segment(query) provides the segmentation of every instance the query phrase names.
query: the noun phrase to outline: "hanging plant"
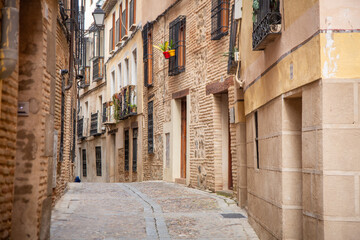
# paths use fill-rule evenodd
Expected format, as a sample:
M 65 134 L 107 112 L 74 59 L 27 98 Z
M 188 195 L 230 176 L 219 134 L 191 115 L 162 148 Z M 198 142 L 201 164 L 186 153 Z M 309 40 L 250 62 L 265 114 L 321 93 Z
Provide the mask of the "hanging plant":
M 114 114 L 114 119 L 115 119 L 117 123 L 119 121 L 120 117 L 121 108 L 120 103 L 119 96 L 118 94 L 114 94 L 113 97 Z
M 170 58 L 170 53 L 169 55 L 168 48 L 169 44 L 168 41 L 165 41 L 165 43 L 157 45 L 152 45 L 157 49 L 158 49 L 163 52 L 163 54 L 166 59 Z
M 260 6 L 259 4 L 259 0 L 253 0 L 253 23 L 256 23 L 257 21 L 257 15 L 259 11 Z
M 175 45 L 172 39 L 171 39 L 168 47 L 169 51 L 168 51 L 170 55 L 170 57 L 176 56 L 175 55 L 175 48 L 174 50 Z

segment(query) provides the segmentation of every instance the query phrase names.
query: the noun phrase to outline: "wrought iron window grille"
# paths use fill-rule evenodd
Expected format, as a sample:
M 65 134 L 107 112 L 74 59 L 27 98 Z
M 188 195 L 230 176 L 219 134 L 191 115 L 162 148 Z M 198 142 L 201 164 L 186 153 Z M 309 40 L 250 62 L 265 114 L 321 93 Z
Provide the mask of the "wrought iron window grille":
M 228 34 L 229 26 L 229 14 L 230 4 L 229 0 L 212 0 L 211 21 L 212 26 L 211 35 L 211 40 L 218 40 L 222 38 L 224 36 Z
M 185 71 L 185 67 L 186 39 L 186 16 L 179 16 L 179 17 L 170 23 L 169 30 L 169 43 L 172 39 L 174 46 L 175 52 L 175 56 L 169 58 L 169 76 L 174 76 L 181 73 Z
M 96 175 L 98 176 L 102 176 L 102 170 L 101 155 L 101 148 L 102 147 L 99 146 L 95 147 L 96 155 Z
M 83 177 L 87 177 L 87 164 L 86 160 L 87 162 L 86 157 L 86 149 L 83 149 L 82 152 L 82 163 Z
M 129 171 L 129 130 L 125 130 L 124 137 L 125 141 L 124 146 L 125 155 L 124 162 L 124 169 L 125 171 Z
M 253 28 L 252 38 L 253 38 L 252 46 L 254 51 L 264 50 L 266 46 L 281 34 L 281 17 L 280 10 L 279 6 L 280 4 L 279 0 L 260 0 L 258 9 L 254 9 L 254 13 L 253 20 L 254 21 Z
M 148 103 L 148 153 L 152 153 L 154 152 L 154 148 L 153 129 L 153 101 L 152 101 Z

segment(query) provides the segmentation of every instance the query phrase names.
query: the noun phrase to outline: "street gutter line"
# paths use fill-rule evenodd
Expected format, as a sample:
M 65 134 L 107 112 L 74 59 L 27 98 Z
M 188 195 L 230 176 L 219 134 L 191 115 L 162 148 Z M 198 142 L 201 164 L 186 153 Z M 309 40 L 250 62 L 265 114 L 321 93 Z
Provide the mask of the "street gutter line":
M 144 212 L 146 224 L 146 230 L 148 239 L 154 239 L 154 234 L 153 229 L 157 230 L 156 231 L 157 239 L 163 240 L 167 239 L 171 239 L 164 219 L 162 210 L 160 206 L 145 194 L 141 192 L 136 188 L 128 184 L 123 183 L 119 183 L 120 187 L 122 187 L 125 191 L 134 196 L 134 194 L 139 202 L 141 202 L 144 208 Z M 151 212 L 149 211 L 151 208 Z

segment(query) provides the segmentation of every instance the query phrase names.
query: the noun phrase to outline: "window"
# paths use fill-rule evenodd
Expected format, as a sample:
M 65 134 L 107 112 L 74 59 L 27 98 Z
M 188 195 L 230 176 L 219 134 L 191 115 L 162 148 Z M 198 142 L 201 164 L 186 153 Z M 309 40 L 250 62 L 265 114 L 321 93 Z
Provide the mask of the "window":
M 213 40 L 218 40 L 222 38 L 224 36 L 228 34 L 229 24 L 229 9 L 230 5 L 229 0 L 212 0 L 211 21 L 212 25 L 211 38 Z
M 129 61 L 127 57 L 125 60 L 125 65 L 124 80 L 124 86 L 130 85 L 129 84 Z
M 259 169 L 259 149 L 258 128 L 258 113 L 257 110 L 254 114 L 255 128 L 255 143 L 256 153 L 257 165 L 257 169 Z
M 185 71 L 185 45 L 186 33 L 185 35 L 186 29 L 186 17 L 184 16 L 180 16 L 172 22 L 170 23 L 169 36 L 169 43 L 172 39 L 174 46 L 175 52 L 175 56 L 169 58 L 169 76 L 173 76 Z
M 118 64 L 118 72 L 117 87 L 117 91 L 119 92 L 121 88 L 122 84 L 121 77 L 122 79 L 122 68 L 121 64 L 122 63 Z
M 133 161 L 132 168 L 133 172 L 137 172 L 137 142 L 138 134 L 138 130 L 139 129 L 135 128 L 133 130 Z
M 130 14 L 129 25 L 132 31 L 135 30 L 131 27 L 136 24 L 136 0 L 131 0 L 130 3 Z
M 83 177 L 87 177 L 87 169 L 86 154 L 86 149 L 83 149 L 82 152 L 82 160 L 83 172 L 82 176 L 83 174 Z
M 133 50 L 132 55 L 132 61 L 131 65 L 132 69 L 131 78 L 131 84 L 136 86 L 137 84 L 137 50 L 135 50 L 137 49 Z
M 122 26 L 121 33 L 122 39 L 126 40 L 127 31 L 126 14 L 127 16 L 126 12 L 126 8 L 122 13 L 121 15 L 122 17 L 122 24 L 121 28 Z
M 152 153 L 154 152 L 153 139 L 153 101 L 152 101 L 148 103 L 148 153 Z
M 111 98 L 115 93 L 115 85 L 116 87 L 115 82 L 115 71 L 112 71 L 111 74 L 111 87 L 110 85 L 111 89 Z
M 120 20 L 119 25 L 119 30 L 118 28 L 119 34 L 119 41 L 121 41 L 122 37 L 122 32 L 123 26 L 122 28 L 123 22 L 122 15 L 123 17 L 122 10 L 122 4 L 121 2 L 119 9 L 119 22 Z
M 106 114 L 107 108 L 107 103 L 103 103 L 102 109 L 103 109 L 102 115 L 103 123 L 107 122 L 107 112 Z
M 125 145 L 124 143 L 125 147 L 125 152 L 124 167 L 125 171 L 129 171 L 129 130 L 125 130 L 125 131 L 124 135 L 125 134 L 124 138 L 125 140 Z
M 228 67 L 228 71 L 227 69 L 228 74 L 235 74 L 237 67 L 234 56 L 235 52 L 236 43 L 236 39 L 238 24 L 238 20 L 237 22 L 234 18 L 234 15 L 235 5 L 232 6 L 231 21 L 230 39 L 229 46 Z
M 143 44 L 143 52 L 144 72 L 144 83 L 145 87 L 152 86 L 153 80 L 153 52 L 152 31 L 152 24 L 148 22 L 144 27 L 142 32 Z
M 101 148 L 102 147 L 99 146 L 95 147 L 96 155 L 96 172 L 97 176 L 102 176 L 102 171 L 101 156 Z
M 116 33 L 115 22 L 115 12 L 113 13 L 112 22 L 112 28 L 108 31 L 110 32 L 109 35 L 109 48 L 110 52 L 114 50 L 115 48 L 115 37 Z

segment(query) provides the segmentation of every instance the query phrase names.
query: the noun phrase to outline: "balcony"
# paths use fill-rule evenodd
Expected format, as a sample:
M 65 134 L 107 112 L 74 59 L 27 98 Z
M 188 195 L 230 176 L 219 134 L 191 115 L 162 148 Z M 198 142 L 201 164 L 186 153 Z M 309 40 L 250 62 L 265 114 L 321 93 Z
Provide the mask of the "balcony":
M 131 116 L 137 115 L 136 94 L 136 86 L 132 85 L 128 85 L 128 86 L 122 88 L 121 91 L 113 96 L 114 110 L 114 117 L 116 121 L 123 120 Z
M 104 76 L 104 58 L 102 57 L 96 57 L 93 61 L 93 82 L 96 82 L 102 80 Z
M 254 20 L 255 20 L 254 24 L 252 38 L 253 36 L 253 50 L 258 51 L 263 50 L 281 34 L 281 15 L 279 9 L 279 1 L 267 0 L 263 1 L 259 1 L 259 8 L 254 10 Z

